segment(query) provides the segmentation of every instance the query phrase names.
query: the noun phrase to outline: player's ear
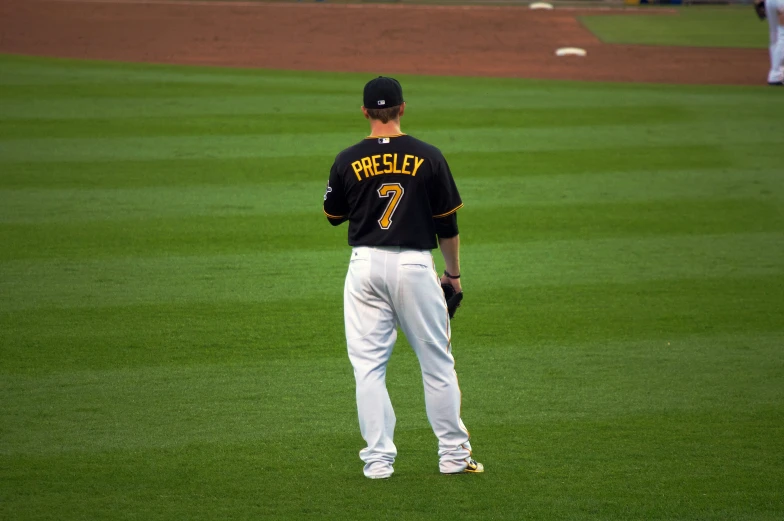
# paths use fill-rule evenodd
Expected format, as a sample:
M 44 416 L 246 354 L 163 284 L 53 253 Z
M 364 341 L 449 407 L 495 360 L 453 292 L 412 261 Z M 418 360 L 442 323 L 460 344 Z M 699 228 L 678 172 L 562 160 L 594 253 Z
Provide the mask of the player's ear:
M 361 106 L 361 109 L 365 118 L 366 119 L 370 119 L 370 117 L 368 113 L 366 108 L 363 106 Z
M 399 116 L 400 117 L 402 117 L 404 114 L 406 103 L 404 102 L 400 105 Z

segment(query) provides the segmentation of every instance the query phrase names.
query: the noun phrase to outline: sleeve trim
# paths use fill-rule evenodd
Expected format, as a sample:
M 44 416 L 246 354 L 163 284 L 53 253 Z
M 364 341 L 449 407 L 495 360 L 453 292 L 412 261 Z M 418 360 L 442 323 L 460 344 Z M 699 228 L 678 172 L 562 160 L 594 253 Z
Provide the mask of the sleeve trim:
M 323 210 L 323 212 L 328 218 L 335 219 L 341 219 L 346 217 L 345 215 L 341 216 L 338 216 L 332 215 L 326 212 L 326 210 Z
M 437 215 L 434 215 L 433 218 L 442 218 L 450 215 L 454 213 L 458 210 L 463 207 L 462 203 L 453 209 L 445 213 Z

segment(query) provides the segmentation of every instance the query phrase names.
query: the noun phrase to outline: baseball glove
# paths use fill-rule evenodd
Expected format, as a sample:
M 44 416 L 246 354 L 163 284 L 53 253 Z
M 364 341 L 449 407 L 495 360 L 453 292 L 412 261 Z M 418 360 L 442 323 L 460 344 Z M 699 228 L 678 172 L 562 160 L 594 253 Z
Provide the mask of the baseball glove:
M 450 319 L 453 318 L 457 309 L 460 305 L 463 298 L 463 292 L 456 293 L 454 287 L 450 284 L 441 284 L 441 285 L 447 305 L 449 315 Z
M 766 18 L 766 14 L 765 1 L 763 0 L 762 1 L 754 3 L 754 8 L 756 13 L 760 20 L 765 20 Z

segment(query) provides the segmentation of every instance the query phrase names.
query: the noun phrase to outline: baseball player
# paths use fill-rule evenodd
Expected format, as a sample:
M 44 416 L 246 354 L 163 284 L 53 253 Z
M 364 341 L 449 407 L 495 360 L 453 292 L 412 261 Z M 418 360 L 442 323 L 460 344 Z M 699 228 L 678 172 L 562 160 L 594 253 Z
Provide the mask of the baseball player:
M 784 0 L 755 0 L 755 9 L 761 20 L 767 18 L 769 25 L 770 44 L 769 49 L 770 54 L 771 68 L 768 75 L 768 84 L 772 86 L 784 86 Z
M 380 76 L 365 84 L 363 114 L 370 121 L 371 135 L 339 153 L 331 169 L 322 209 L 334 227 L 348 220 L 348 243 L 353 247 L 344 288 L 344 317 L 348 354 L 354 370 L 360 431 L 367 445 L 360 453 L 366 477 L 376 479 L 390 478 L 397 453 L 393 438 L 396 419 L 385 384 L 386 367 L 400 327 L 417 355 L 422 371 L 428 419 L 439 442 L 439 469 L 443 474 L 480 473 L 485 469 L 472 456 L 469 434 L 460 417 L 461 395 L 454 367 L 450 337 L 449 311 L 441 284 L 461 297 L 458 230 L 456 213 L 462 203 L 446 160 L 437 148 L 401 132 L 400 119 L 405 110 L 402 88 L 396 79 Z M 444 276 L 439 281 L 431 251 L 439 245 L 447 267 Z

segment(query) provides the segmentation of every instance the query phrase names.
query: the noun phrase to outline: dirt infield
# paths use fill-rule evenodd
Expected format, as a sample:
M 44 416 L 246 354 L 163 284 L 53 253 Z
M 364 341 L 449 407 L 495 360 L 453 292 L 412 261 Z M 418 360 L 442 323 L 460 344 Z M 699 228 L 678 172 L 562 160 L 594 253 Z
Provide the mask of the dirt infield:
M 603 44 L 577 21 L 580 10 L 533 11 L 522 7 L 482 7 L 290 3 L 138 1 L 90 0 L 4 0 L 0 5 L 0 52 L 65 57 L 146 62 L 396 74 L 407 73 L 586 80 L 710 84 L 763 84 L 768 65 L 766 50 L 683 48 Z M 588 50 L 588 57 L 555 57 L 555 48 L 574 45 Z

